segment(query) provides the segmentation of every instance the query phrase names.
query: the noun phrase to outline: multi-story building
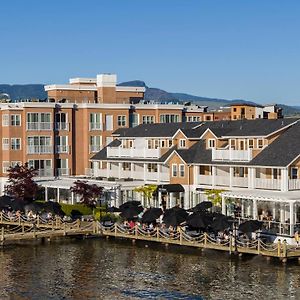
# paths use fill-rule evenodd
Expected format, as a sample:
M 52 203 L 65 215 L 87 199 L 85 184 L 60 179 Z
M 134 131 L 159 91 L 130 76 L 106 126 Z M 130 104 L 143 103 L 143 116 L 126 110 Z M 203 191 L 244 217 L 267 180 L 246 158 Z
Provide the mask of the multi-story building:
M 242 216 L 256 219 L 263 215 L 273 221 L 279 226 L 288 222 L 289 234 L 293 233 L 295 223 L 299 220 L 300 210 L 298 205 L 300 185 L 300 124 L 297 119 L 288 118 L 284 119 L 269 120 L 265 119 L 231 121 L 184 123 L 177 123 L 166 126 L 162 124 L 146 124 L 127 129 L 120 129 L 114 132 L 115 140 L 92 158 L 94 168 L 91 173 L 95 177 L 102 180 L 116 180 L 122 185 L 122 181 L 137 180 L 137 185 L 153 183 L 158 185 L 159 196 L 151 205 L 160 205 L 163 196 L 168 208 L 178 204 L 186 208 L 194 207 L 204 196 L 204 190 L 222 190 L 223 200 L 222 211 L 226 212 L 226 198 L 241 204 Z M 231 208 L 228 204 L 227 210 Z

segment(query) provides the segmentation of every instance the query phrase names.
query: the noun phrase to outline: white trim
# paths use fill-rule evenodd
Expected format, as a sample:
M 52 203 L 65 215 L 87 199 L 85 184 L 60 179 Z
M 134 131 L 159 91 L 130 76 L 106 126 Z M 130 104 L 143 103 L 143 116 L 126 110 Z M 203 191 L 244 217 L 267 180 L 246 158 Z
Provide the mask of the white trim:
M 200 136 L 200 139 L 204 138 L 203 137 L 203 135 L 204 137 L 207 132 L 213 133 L 211 134 L 214 136 L 217 140 L 218 138 L 210 128 L 207 128 L 204 133 Z
M 177 128 L 177 130 L 172 137 L 172 139 L 180 132 L 183 134 L 186 139 L 188 139 L 188 138 L 182 131 L 180 127 L 178 130 Z M 162 124 L 166 124 L 168 123 L 164 123 Z

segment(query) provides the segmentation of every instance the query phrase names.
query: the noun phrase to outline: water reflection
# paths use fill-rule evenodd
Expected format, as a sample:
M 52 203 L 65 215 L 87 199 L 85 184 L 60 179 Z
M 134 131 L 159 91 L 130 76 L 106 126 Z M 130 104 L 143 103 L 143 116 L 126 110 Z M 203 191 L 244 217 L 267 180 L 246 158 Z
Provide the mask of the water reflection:
M 0 251 L 0 299 L 242 299 L 300 299 L 300 272 L 297 263 L 285 265 L 274 262 L 267 262 L 265 258 L 259 257 L 230 258 L 227 253 L 184 249 L 179 250 L 169 249 L 154 245 L 146 249 L 143 243 L 134 246 L 127 242 L 118 242 L 102 240 L 86 240 L 61 243 L 54 243 L 34 246 L 28 245 L 11 247 Z

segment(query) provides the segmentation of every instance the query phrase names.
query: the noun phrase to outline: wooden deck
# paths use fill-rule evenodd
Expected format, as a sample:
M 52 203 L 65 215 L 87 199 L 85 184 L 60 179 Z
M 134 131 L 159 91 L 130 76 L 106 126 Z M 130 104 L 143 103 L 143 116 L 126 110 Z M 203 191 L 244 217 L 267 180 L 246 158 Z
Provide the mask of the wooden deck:
M 102 236 L 109 236 L 134 240 L 139 240 L 166 244 L 181 245 L 190 247 L 225 251 L 231 253 L 258 255 L 278 258 L 285 261 L 289 258 L 300 258 L 300 248 L 295 248 L 297 247 L 287 245 L 285 241 L 279 242 L 275 244 L 265 244 L 259 239 L 246 243 L 236 240 L 236 242 L 232 236 L 226 241 L 218 241 L 211 237 L 206 233 L 200 235 L 196 237 L 191 236 L 187 234 L 182 230 L 179 231 L 171 235 L 158 228 L 148 232 L 143 230 L 137 226 L 133 229 L 129 230 L 124 228 L 118 224 L 115 224 L 110 227 L 105 227 L 100 225 Z

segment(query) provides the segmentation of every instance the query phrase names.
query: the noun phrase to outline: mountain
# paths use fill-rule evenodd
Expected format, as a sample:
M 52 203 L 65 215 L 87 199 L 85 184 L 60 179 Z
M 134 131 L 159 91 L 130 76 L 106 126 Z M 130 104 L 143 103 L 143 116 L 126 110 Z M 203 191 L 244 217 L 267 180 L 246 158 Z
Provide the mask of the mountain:
M 182 102 L 192 102 L 198 105 L 207 106 L 211 109 L 215 109 L 221 106 L 226 106 L 234 103 L 238 103 L 245 102 L 243 103 L 257 104 L 254 102 L 240 99 L 226 100 L 228 99 L 211 98 L 192 95 L 184 93 L 176 93 L 168 92 L 162 89 L 156 88 L 148 87 L 144 81 L 138 80 L 124 82 L 117 84 L 120 86 L 131 86 L 146 87 L 145 100 L 151 100 L 163 102 L 167 101 Z M 5 93 L 9 94 L 12 100 L 15 101 L 21 99 L 36 98 L 40 99 L 44 99 L 48 96 L 44 90 L 44 85 L 42 84 L 8 85 L 10 84 L 0 84 L 0 94 Z M 290 106 L 282 104 L 277 104 L 283 108 L 284 115 L 300 115 L 300 106 Z

